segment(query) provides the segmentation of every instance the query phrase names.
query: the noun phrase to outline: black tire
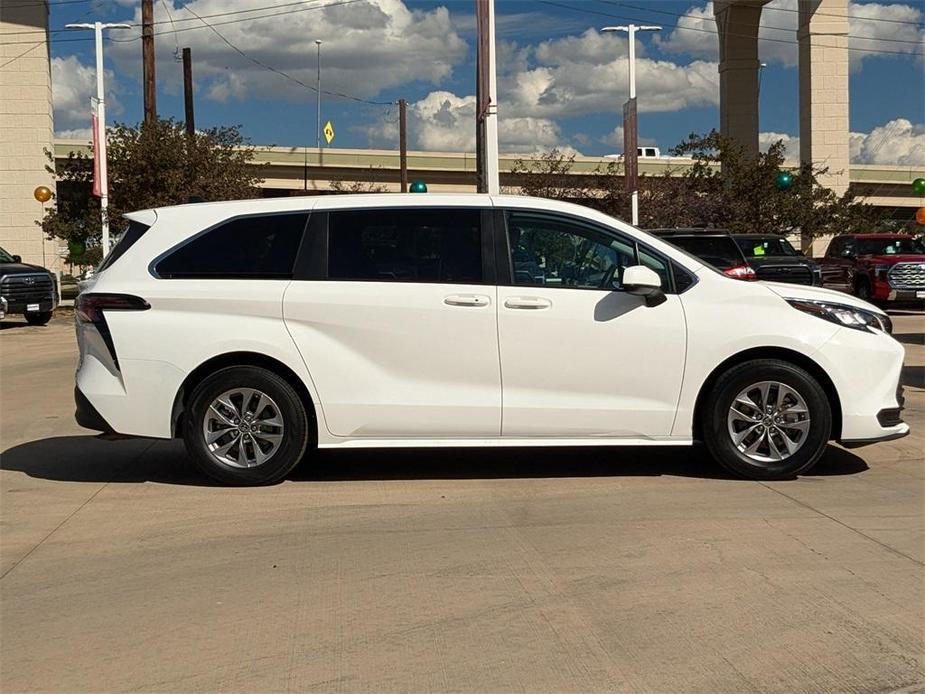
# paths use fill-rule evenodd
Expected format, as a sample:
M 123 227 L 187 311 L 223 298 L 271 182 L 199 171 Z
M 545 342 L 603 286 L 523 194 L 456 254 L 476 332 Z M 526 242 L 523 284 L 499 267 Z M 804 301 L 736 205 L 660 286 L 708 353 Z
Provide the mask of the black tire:
M 251 366 L 236 366 L 221 369 L 203 380 L 193 391 L 184 414 L 183 437 L 187 450 L 201 471 L 221 483 L 246 486 L 271 484 L 282 480 L 301 460 L 310 442 L 310 418 L 305 405 L 297 392 L 288 382 L 272 371 L 264 368 Z M 216 398 L 229 391 L 241 388 L 255 389 L 269 397 L 278 410 L 278 415 L 282 422 L 282 439 L 266 461 L 253 467 L 238 467 L 219 460 L 209 449 L 203 429 L 207 412 Z M 230 429 L 231 437 L 242 435 L 237 431 Z
M 53 311 L 46 311 L 44 312 L 25 312 L 24 316 L 29 325 L 38 326 L 46 325 L 51 319 L 53 315 Z
M 720 376 L 706 398 L 701 423 L 705 443 L 712 456 L 729 471 L 744 477 L 763 480 L 790 479 L 812 467 L 821 457 L 831 436 L 832 426 L 831 406 L 824 390 L 812 375 L 802 368 L 786 361 L 774 359 L 758 359 L 737 365 Z M 794 453 L 780 461 L 756 461 L 738 449 L 729 431 L 728 417 L 734 401 L 741 392 L 750 386 L 765 381 L 781 383 L 797 392 L 804 399 L 809 418 L 809 429 L 800 439 L 801 445 Z
M 865 278 L 861 279 L 857 280 L 855 287 L 855 294 L 858 298 L 868 302 L 872 302 L 872 294 L 870 282 Z

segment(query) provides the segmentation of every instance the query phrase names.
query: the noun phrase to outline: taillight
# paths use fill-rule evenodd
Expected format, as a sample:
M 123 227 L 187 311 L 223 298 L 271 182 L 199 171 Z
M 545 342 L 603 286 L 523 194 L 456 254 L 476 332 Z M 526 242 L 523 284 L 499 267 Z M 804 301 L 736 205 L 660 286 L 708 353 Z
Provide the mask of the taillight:
M 122 294 L 90 293 L 78 295 L 75 305 L 77 321 L 89 323 L 99 323 L 103 321 L 103 311 L 141 311 L 149 309 L 150 305 L 143 299 L 137 296 Z
M 731 267 L 722 271 L 723 273 L 728 276 L 741 280 L 750 281 L 754 281 L 758 279 L 754 270 L 748 264 L 744 264 Z

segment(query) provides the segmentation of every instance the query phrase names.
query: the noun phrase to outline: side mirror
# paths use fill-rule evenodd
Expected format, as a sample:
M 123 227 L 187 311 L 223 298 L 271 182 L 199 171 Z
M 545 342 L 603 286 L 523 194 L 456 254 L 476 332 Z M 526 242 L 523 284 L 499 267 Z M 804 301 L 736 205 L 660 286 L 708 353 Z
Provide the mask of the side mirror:
M 845 248 L 840 255 L 844 258 L 853 259 L 856 255 L 854 249 L 850 248 Z
M 12 258 L 14 263 L 20 263 L 22 260 L 21 256 L 19 255 L 13 255 Z
M 658 306 L 667 300 L 661 285 L 661 279 L 658 274 L 651 269 L 641 265 L 637 265 L 626 268 L 623 274 L 623 287 L 630 294 L 645 297 L 647 307 Z

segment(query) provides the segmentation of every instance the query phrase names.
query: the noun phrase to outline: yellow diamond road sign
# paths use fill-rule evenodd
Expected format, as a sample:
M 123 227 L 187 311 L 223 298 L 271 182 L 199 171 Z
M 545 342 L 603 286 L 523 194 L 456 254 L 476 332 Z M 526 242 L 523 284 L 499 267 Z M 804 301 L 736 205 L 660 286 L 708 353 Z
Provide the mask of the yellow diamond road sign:
M 325 125 L 323 129 L 323 133 L 326 141 L 329 145 L 333 140 L 335 136 L 335 132 L 332 124 L 329 120 Z

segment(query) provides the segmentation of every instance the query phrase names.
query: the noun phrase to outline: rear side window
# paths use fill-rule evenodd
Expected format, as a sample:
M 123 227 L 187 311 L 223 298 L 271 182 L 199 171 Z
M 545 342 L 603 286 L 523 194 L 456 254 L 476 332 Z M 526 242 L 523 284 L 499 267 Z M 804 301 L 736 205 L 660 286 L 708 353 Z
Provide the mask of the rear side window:
M 139 240 L 150 227 L 137 221 L 129 221 L 128 227 L 122 234 L 116 244 L 97 269 L 97 273 L 111 266 L 133 245 Z
M 480 209 L 387 209 L 332 212 L 329 216 L 329 252 L 328 275 L 330 279 L 430 283 L 480 283 L 482 279 Z
M 229 220 L 196 237 L 174 251 L 158 263 L 155 269 L 159 277 L 177 279 L 217 279 L 228 278 L 251 279 L 287 279 L 292 277 L 293 268 L 308 217 L 308 213 L 296 213 L 241 217 Z

